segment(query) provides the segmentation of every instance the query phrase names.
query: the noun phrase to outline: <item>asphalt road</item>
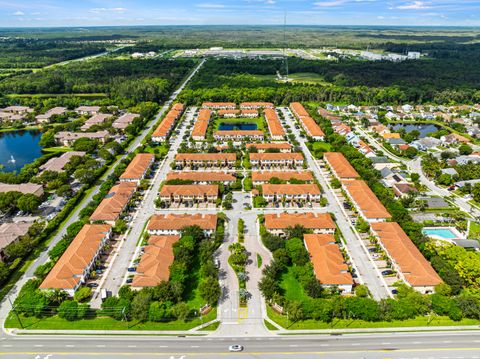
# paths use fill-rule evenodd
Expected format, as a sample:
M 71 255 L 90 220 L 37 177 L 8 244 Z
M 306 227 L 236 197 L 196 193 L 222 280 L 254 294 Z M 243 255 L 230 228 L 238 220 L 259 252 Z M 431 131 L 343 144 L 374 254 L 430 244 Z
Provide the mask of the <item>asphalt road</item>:
M 0 341 L 0 357 L 11 358 L 45 358 L 48 354 L 50 359 L 61 358 L 118 358 L 125 357 L 148 358 L 186 358 L 190 357 L 201 358 L 233 357 L 242 358 L 278 358 L 282 357 L 301 358 L 323 357 L 328 358 L 480 358 L 480 337 L 476 331 L 455 332 L 403 333 L 308 336 L 289 336 L 262 338 L 258 337 L 234 338 L 196 337 L 179 338 L 175 337 L 95 337 L 89 336 L 67 337 L 38 337 L 24 336 L 8 338 Z M 228 345 L 239 344 L 245 347 L 241 354 L 228 353 Z

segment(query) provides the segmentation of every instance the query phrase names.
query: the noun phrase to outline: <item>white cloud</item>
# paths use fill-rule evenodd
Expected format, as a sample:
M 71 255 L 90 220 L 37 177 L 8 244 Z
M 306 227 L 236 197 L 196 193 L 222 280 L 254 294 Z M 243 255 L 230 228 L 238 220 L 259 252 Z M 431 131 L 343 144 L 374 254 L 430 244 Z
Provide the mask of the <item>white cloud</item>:
M 203 3 L 202 4 L 198 4 L 195 6 L 199 8 L 214 9 L 225 8 L 225 5 L 221 4 L 209 3 Z
M 401 5 L 396 7 L 397 9 L 406 10 L 426 9 L 431 8 L 425 2 L 419 1 L 413 1 L 415 2 L 404 4 L 406 5 Z
M 330 1 L 323 1 L 315 2 L 314 5 L 318 7 L 334 7 L 342 5 L 347 1 L 343 0 L 332 0 Z
M 266 0 L 265 3 L 269 5 L 273 5 L 277 2 L 274 0 Z
M 25 14 L 25 13 L 21 11 L 17 11 L 12 14 L 15 16 L 24 16 Z
M 88 11 L 91 13 L 95 13 L 95 14 L 108 12 L 119 13 L 124 13 L 128 10 L 125 8 L 118 7 L 116 8 L 93 8 Z

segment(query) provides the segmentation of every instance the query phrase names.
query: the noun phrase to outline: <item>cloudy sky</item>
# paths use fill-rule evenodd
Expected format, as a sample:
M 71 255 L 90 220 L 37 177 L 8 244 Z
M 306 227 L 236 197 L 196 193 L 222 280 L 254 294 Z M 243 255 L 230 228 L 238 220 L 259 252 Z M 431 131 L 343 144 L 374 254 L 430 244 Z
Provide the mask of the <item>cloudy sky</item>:
M 53 26 L 139 25 L 160 25 L 183 24 L 199 25 L 218 24 L 283 24 L 283 16 L 287 11 L 289 24 L 340 25 L 419 25 L 480 26 L 480 0 L 338 0 L 155 0 L 0 0 L 0 27 Z

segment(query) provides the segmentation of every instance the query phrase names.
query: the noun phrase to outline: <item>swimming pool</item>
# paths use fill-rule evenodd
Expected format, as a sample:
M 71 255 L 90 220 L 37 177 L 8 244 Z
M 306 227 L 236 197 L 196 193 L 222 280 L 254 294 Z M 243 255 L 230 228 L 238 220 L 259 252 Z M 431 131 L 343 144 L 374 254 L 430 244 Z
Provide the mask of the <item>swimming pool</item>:
M 437 238 L 449 240 L 458 239 L 462 238 L 460 234 L 455 228 L 449 227 L 436 228 L 430 227 L 432 228 L 424 228 L 422 229 L 422 233 L 433 238 Z

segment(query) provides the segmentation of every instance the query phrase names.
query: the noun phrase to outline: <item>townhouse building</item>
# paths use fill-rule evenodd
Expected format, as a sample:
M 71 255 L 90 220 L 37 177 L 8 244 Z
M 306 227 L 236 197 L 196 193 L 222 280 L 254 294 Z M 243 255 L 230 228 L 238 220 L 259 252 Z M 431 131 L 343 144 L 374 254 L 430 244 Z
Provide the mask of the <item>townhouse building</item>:
M 212 111 L 208 109 L 202 108 L 199 112 L 198 116 L 193 128 L 192 133 L 192 139 L 195 141 L 200 141 L 205 140 L 208 127 L 212 115 Z
M 159 197 L 162 202 L 167 204 L 178 203 L 215 203 L 218 197 L 218 193 L 219 185 L 197 185 L 193 184 L 191 185 L 165 185 L 160 189 Z
M 265 108 L 264 113 L 270 135 L 273 140 L 283 140 L 286 134 L 282 126 L 279 118 L 277 113 L 276 112 L 273 108 Z
M 235 166 L 236 158 L 236 153 L 178 153 L 175 157 L 175 162 L 176 166 L 183 168 L 187 167 L 192 168 L 202 167 L 203 168 L 216 168 L 220 169 L 226 167 L 231 168 Z
M 166 179 L 167 181 L 178 180 L 186 181 L 190 181 L 195 184 L 221 183 L 225 185 L 229 185 L 236 181 L 236 177 L 234 173 L 222 172 L 191 172 L 184 171 L 180 172 L 169 172 Z
M 287 142 L 272 142 L 270 143 L 250 143 L 246 144 L 246 149 L 248 150 L 252 150 L 250 149 L 255 148 L 258 153 L 262 153 L 273 150 L 278 151 L 284 153 L 288 153 L 292 152 L 292 145 Z
M 155 160 L 155 156 L 152 154 L 145 153 L 137 154 L 127 167 L 123 174 L 119 177 L 121 182 L 133 182 L 138 184 L 144 179 L 146 174 L 151 167 Z
M 327 164 L 334 175 L 338 180 L 355 179 L 360 177 L 356 170 L 355 170 L 341 152 L 325 152 L 324 155 L 324 159 Z
M 260 185 L 269 183 L 272 178 L 276 178 L 282 181 L 289 182 L 293 180 L 302 181 L 306 183 L 310 183 L 314 181 L 314 177 L 311 172 L 307 171 L 252 171 L 252 181 L 253 185 Z
M 263 131 L 259 130 L 223 130 L 214 132 L 213 136 L 215 140 L 220 141 L 229 141 L 256 140 L 261 141 L 264 139 L 264 135 Z
M 304 157 L 302 153 L 250 153 L 249 156 L 252 167 L 259 168 L 274 168 L 293 169 L 303 167 L 304 161 Z
M 298 225 L 302 226 L 306 229 L 310 230 L 315 234 L 334 234 L 335 232 L 336 226 L 330 214 L 326 213 L 275 213 L 271 214 L 265 214 L 265 221 L 264 225 L 266 230 L 275 235 L 281 236 L 285 236 L 288 228 L 292 228 Z
M 195 214 L 172 214 L 160 214 L 152 216 L 147 226 L 147 230 L 150 235 L 180 235 L 183 228 L 195 225 L 199 226 L 204 231 L 205 235 L 210 236 L 215 232 L 218 218 L 216 214 L 203 214 L 199 213 Z
M 75 141 L 81 138 L 87 138 L 96 140 L 100 141 L 101 144 L 105 144 L 109 137 L 108 131 L 104 130 L 96 132 L 72 132 L 62 131 L 55 134 L 54 137 L 57 143 L 62 146 L 68 147 L 72 146 Z
M 122 182 L 114 186 L 113 186 L 105 198 L 100 203 L 93 213 L 89 218 L 91 222 L 104 222 L 114 227 L 116 221 L 122 217 L 120 216 L 124 213 L 136 190 L 137 186 L 136 182 Z
M 299 203 L 315 202 L 319 202 L 321 198 L 321 192 L 319 188 L 316 184 L 264 184 L 262 187 L 263 196 L 267 202 L 271 203 L 286 202 L 295 202 Z

